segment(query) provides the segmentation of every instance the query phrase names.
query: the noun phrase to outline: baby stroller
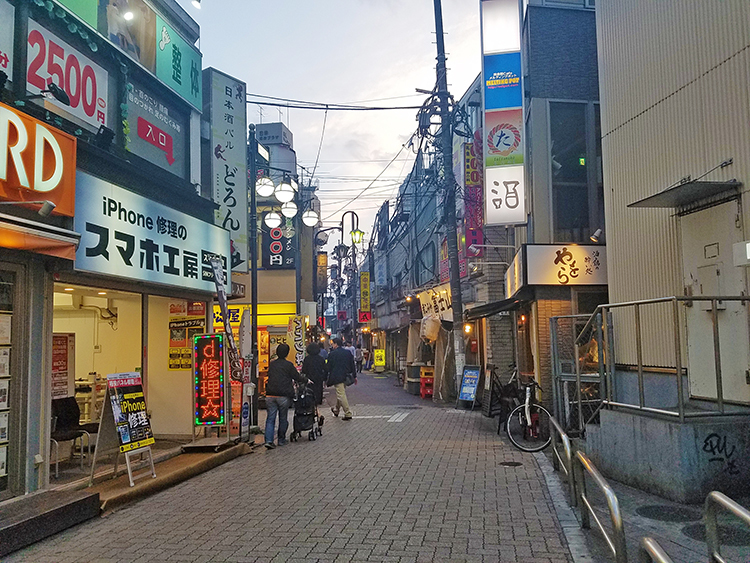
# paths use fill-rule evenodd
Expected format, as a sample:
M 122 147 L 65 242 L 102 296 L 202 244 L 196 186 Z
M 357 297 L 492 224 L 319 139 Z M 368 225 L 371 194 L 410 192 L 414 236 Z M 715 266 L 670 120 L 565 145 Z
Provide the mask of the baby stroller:
M 322 427 L 324 420 L 324 416 L 319 416 L 314 393 L 312 387 L 305 384 L 297 385 L 297 391 L 294 403 L 293 430 L 290 436 L 290 441 L 297 441 L 303 432 L 308 432 L 308 440 L 316 440 L 318 436 L 322 435 Z

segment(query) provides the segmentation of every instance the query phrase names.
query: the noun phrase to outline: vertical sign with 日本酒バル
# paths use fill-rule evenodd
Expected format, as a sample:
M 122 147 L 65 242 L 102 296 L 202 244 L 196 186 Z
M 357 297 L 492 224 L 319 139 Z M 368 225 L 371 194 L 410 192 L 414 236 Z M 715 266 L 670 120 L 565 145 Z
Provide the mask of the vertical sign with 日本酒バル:
M 225 387 L 224 335 L 220 334 L 208 334 L 206 335 L 196 335 L 193 340 L 194 346 L 194 426 L 225 425 Z
M 127 452 L 147 446 L 155 442 L 147 412 L 141 376 L 138 372 L 107 374 L 108 393 L 111 404 L 119 440 L 119 448 L 121 452 Z
M 189 128 L 187 116 L 178 112 L 174 104 L 167 105 L 166 101 L 145 88 L 132 79 L 127 85 L 127 134 L 125 140 L 127 150 L 136 155 L 182 178 L 187 178 L 187 164 L 186 151 Z
M 163 82 L 170 87 L 195 108 L 202 112 L 202 56 L 200 52 L 181 37 L 160 15 L 156 14 L 156 39 L 155 75 Z
M 521 0 L 482 0 L 480 4 L 482 41 L 483 117 L 484 220 L 487 225 L 512 225 L 526 223 L 524 161 L 524 136 L 521 37 Z
M 203 71 L 203 81 L 207 94 L 203 110 L 205 115 L 209 115 L 211 124 L 210 154 L 213 201 L 219 206 L 215 213 L 215 223 L 230 231 L 231 245 L 231 270 L 239 272 L 247 272 L 249 263 L 248 246 L 248 195 L 246 132 L 246 84 L 212 68 Z
M 464 401 L 474 401 L 476 397 L 476 393 L 480 375 L 480 366 L 465 365 L 464 367 L 460 391 L 458 399 Z

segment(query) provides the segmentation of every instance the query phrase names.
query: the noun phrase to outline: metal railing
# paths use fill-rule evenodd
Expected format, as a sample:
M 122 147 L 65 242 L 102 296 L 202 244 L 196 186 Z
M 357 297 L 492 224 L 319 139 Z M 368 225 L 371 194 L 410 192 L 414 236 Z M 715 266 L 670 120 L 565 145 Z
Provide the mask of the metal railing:
M 667 555 L 661 547 L 653 538 L 647 537 L 643 537 L 641 540 L 638 553 L 638 563 L 673 563 L 671 558 Z
M 586 425 L 595 419 L 602 405 L 602 367 L 599 363 L 599 356 L 597 352 L 595 362 L 590 356 L 592 346 L 600 347 L 595 338 L 588 338 L 587 344 L 582 347 L 577 341 L 590 317 L 586 315 L 567 315 L 550 318 L 551 340 L 554 414 L 566 432 L 574 433 L 578 436 L 583 436 Z
M 743 415 L 747 416 L 747 412 L 727 412 L 723 387 L 721 349 L 718 312 L 727 303 L 738 302 L 744 306 L 750 303 L 750 296 L 674 296 L 668 297 L 602 305 L 598 306 L 576 339 L 576 345 L 581 345 L 592 331 L 596 330 L 599 347 L 600 373 L 606 389 L 605 405 L 672 417 L 678 417 L 681 422 L 690 417 L 709 417 L 733 415 Z M 716 409 L 686 412 L 686 402 L 683 376 L 686 367 L 683 355 L 682 327 L 680 306 L 689 307 L 701 302 L 710 304 L 710 309 L 705 309 L 711 317 L 716 394 Z M 645 400 L 643 338 L 641 327 L 641 318 L 643 308 L 661 304 L 671 304 L 671 321 L 674 339 L 674 362 L 673 369 L 666 370 L 676 375 L 677 398 L 677 411 L 664 408 L 646 407 Z M 634 315 L 634 323 L 636 354 L 638 389 L 638 404 L 623 403 L 613 400 L 615 363 L 614 358 L 614 330 L 612 312 L 631 307 Z
M 551 415 L 550 420 L 550 434 L 552 439 L 553 457 L 553 463 L 554 469 L 558 471 L 562 468 L 562 470 L 566 476 L 569 490 L 570 500 L 571 506 L 577 506 L 576 488 L 573 470 L 573 449 L 569 438 L 555 417 Z M 564 459 L 559 450 L 559 443 L 562 443 L 563 447 Z
M 590 529 L 590 519 L 593 518 L 615 558 L 615 563 L 627 563 L 626 543 L 623 519 L 619 506 L 619 502 L 613 490 L 586 455 L 582 451 L 577 451 L 573 460 L 573 467 L 576 483 L 577 500 L 580 507 L 581 521 L 581 528 Z M 612 535 L 610 536 L 597 516 L 587 496 L 586 483 L 584 471 L 591 477 L 605 496 L 607 501 L 612 525 Z
M 706 541 L 708 549 L 709 561 L 712 563 L 725 563 L 726 560 L 721 556 L 721 548 L 717 518 L 717 510 L 720 508 L 736 517 L 750 527 L 750 512 L 746 509 L 725 495 L 717 491 L 713 491 L 707 496 L 704 507 L 704 519 L 706 531 Z

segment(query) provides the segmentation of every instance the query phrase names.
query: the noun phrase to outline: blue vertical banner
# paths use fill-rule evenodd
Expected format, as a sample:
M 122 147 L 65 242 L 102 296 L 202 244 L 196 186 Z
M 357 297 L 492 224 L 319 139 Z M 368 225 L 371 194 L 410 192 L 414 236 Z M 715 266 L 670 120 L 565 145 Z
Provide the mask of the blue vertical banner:
M 522 5 L 520 0 L 480 0 L 482 44 L 483 149 L 484 211 L 485 225 L 518 225 L 527 223 L 525 188 L 524 150 L 525 146 L 524 115 L 523 72 L 521 45 Z

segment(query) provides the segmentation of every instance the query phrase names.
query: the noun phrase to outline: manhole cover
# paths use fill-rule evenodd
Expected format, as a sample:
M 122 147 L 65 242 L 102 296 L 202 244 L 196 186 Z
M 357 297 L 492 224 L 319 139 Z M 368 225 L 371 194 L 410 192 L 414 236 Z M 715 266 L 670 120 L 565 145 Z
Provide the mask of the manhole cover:
M 419 406 L 409 405 L 405 405 L 403 406 L 399 406 L 395 407 L 395 408 L 403 410 L 418 410 L 423 408 Z
M 524 465 L 520 462 L 510 461 L 506 461 L 504 462 L 500 462 L 499 465 L 507 467 L 516 467 Z
M 640 507 L 636 511 L 637 514 L 646 518 L 666 522 L 691 522 L 701 520 L 701 512 L 687 508 L 678 507 L 663 505 L 649 505 Z
M 718 525 L 719 530 L 720 544 L 728 546 L 750 546 L 750 533 L 746 530 L 732 526 L 722 525 Z M 705 528 L 703 523 L 697 523 L 688 525 L 682 528 L 681 532 L 691 539 L 705 543 L 706 539 Z

